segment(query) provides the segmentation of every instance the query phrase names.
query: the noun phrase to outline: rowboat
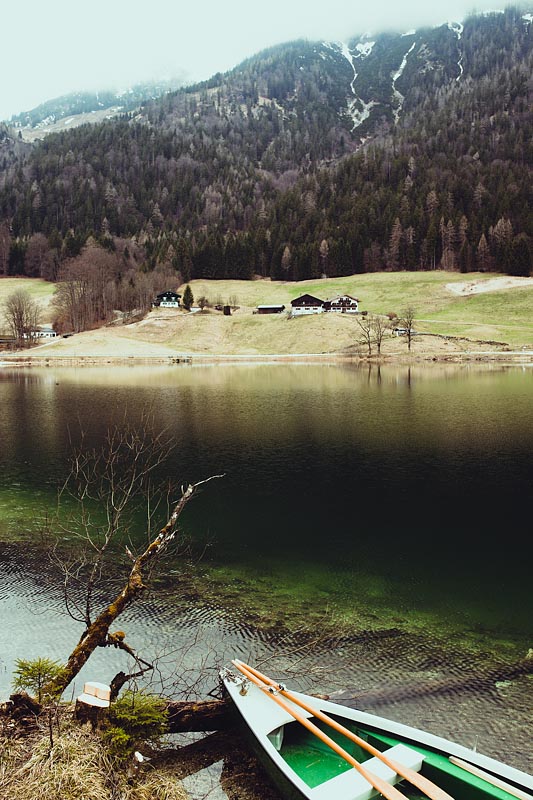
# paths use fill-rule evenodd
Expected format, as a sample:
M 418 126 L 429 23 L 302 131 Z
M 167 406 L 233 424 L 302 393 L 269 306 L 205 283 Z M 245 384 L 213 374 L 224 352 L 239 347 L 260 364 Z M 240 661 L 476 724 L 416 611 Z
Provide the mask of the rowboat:
M 389 800 L 478 800 L 533 800 L 533 776 L 443 738 L 391 720 L 291 690 L 236 659 L 232 668 L 221 671 L 221 679 L 251 739 L 257 753 L 284 798 L 292 800 L 365 800 L 382 795 Z

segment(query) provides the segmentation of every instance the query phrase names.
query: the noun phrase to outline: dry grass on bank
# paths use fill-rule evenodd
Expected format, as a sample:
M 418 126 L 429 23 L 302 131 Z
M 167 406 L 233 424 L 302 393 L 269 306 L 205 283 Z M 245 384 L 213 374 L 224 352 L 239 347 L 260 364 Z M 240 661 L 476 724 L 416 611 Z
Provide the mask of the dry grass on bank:
M 20 356 L 47 359 L 75 359 L 93 358 L 111 361 L 132 358 L 165 359 L 187 355 L 209 359 L 235 355 L 241 358 L 258 358 L 265 356 L 296 357 L 307 354 L 325 356 L 329 355 L 346 356 L 366 355 L 366 347 L 358 343 L 360 332 L 356 320 L 351 315 L 327 314 L 289 319 L 284 315 L 253 315 L 251 309 L 241 309 L 229 318 L 211 310 L 191 315 L 172 309 L 154 309 L 139 323 L 120 327 L 104 328 L 53 341 L 23 352 Z M 469 350 L 492 350 L 501 348 L 477 344 L 475 340 L 510 341 L 499 338 L 503 333 L 500 329 L 471 325 L 466 333 L 451 322 L 437 326 L 444 332 L 452 330 L 457 339 L 447 339 L 434 335 L 417 336 L 413 340 L 410 356 L 415 359 L 463 354 Z M 382 353 L 385 357 L 403 358 L 408 356 L 406 338 L 387 334 L 383 342 Z M 429 333 L 430 324 L 416 321 L 417 331 Z M 533 342 L 533 324 L 529 340 Z
M 140 775 L 134 784 L 128 784 L 125 773 L 110 756 L 98 735 L 92 733 L 86 728 L 63 722 L 59 733 L 55 729 L 53 745 L 50 749 L 49 731 L 43 730 L 15 738 L 0 735 L 0 800 L 81 800 L 110 800 L 114 797 L 119 797 L 123 800 L 185 800 L 187 795 L 178 781 L 168 769 L 151 769 Z

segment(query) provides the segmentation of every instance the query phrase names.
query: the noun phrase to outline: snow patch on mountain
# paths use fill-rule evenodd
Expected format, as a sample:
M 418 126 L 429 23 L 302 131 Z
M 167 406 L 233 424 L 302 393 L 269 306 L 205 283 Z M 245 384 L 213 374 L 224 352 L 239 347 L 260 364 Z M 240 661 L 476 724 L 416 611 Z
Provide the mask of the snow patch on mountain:
M 347 110 L 352 122 L 351 133 L 358 127 L 369 117 L 371 110 L 377 103 L 373 101 L 367 103 L 360 98 L 356 93 L 354 85 L 358 75 L 356 67 L 356 60 L 366 58 L 372 51 L 376 41 L 359 41 L 352 51 L 345 42 L 323 43 L 328 48 L 340 53 L 349 62 L 353 72 L 353 76 L 350 83 L 350 89 L 352 96 L 347 99 Z M 363 39 L 367 37 L 360 37 Z
M 356 101 L 352 101 L 349 105 L 349 110 L 353 123 L 352 132 L 364 122 L 370 115 L 372 108 L 378 104 L 377 102 L 373 101 L 366 103 L 359 97 Z M 356 105 L 359 104 L 360 108 Z
M 392 84 L 393 96 L 397 103 L 396 107 L 394 110 L 394 119 L 397 124 L 405 97 L 396 89 L 396 83 L 403 73 L 406 65 L 408 57 L 414 48 L 416 43 L 414 41 L 411 46 L 403 58 L 399 68 L 395 73 L 391 73 L 392 79 Z
M 458 43 L 460 41 L 464 28 L 464 26 L 460 23 L 451 21 L 447 23 L 449 29 L 456 34 Z M 457 65 L 459 69 L 459 73 L 455 80 L 458 81 L 462 76 L 464 71 L 462 63 L 463 59 L 463 55 L 461 52 Z
M 364 42 L 360 42 L 354 47 L 358 52 L 359 56 L 354 57 L 360 57 L 365 58 L 371 53 L 373 48 L 375 44 L 375 41 L 366 41 Z
M 461 39 L 462 34 L 464 29 L 464 26 L 460 23 L 452 21 L 448 21 L 448 28 L 452 31 L 457 35 L 458 40 Z

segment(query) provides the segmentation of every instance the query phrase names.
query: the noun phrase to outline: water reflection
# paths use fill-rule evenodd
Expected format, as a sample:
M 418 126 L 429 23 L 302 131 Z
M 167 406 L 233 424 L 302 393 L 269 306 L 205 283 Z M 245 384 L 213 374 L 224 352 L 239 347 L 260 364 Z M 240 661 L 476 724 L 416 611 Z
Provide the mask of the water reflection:
M 498 566 L 494 548 L 501 550 L 502 529 L 511 527 L 516 541 L 524 540 L 522 520 L 530 487 L 528 462 L 533 438 L 532 372 L 493 366 L 380 367 L 268 365 L 204 367 L 102 368 L 1 371 L 0 468 L 5 489 L 0 492 L 0 512 L 6 520 L 15 501 L 18 507 L 29 502 L 34 494 L 44 500 L 63 477 L 72 441 L 79 441 L 82 430 L 89 445 L 101 442 L 109 424 L 142 424 L 142 411 L 151 407 L 160 427 L 169 430 L 177 446 L 169 469 L 175 478 L 195 480 L 224 471 L 227 480 L 210 491 L 210 503 L 193 508 L 188 518 L 194 534 L 218 542 L 213 551 L 227 563 L 259 553 L 268 566 L 277 547 L 312 564 L 314 555 L 332 565 L 382 560 L 390 567 L 384 546 L 395 559 L 425 562 L 432 573 L 431 554 L 439 549 L 439 560 L 457 561 L 450 549 L 461 544 L 469 569 L 475 557 Z
M 350 365 L 241 365 L 0 370 L 0 540 L 16 541 L 54 500 L 56 484 L 64 478 L 72 442 L 84 435 L 91 446 L 100 444 L 109 425 L 142 424 L 144 409 L 151 408 L 160 428 L 168 428 L 176 444 L 172 459 L 158 475 L 194 481 L 225 471 L 226 479 L 213 485 L 187 511 L 182 524 L 198 550 L 211 543 L 194 578 L 199 596 L 209 588 L 207 600 L 185 604 L 172 593 L 172 573 L 167 579 L 169 614 L 156 604 L 144 603 L 124 623 L 140 642 L 160 650 L 164 640 L 186 648 L 190 631 L 202 631 L 197 649 L 191 648 L 190 658 L 201 660 L 202 647 L 227 656 L 276 650 L 275 631 L 292 631 L 304 624 L 316 628 L 333 620 L 347 630 L 396 629 L 450 641 L 471 654 L 481 648 L 515 658 L 530 646 L 533 629 L 529 565 L 523 554 L 528 547 L 533 439 L 533 371 L 492 365 L 461 365 L 357 367 Z M 5 683 L 19 648 L 61 658 L 80 633 L 56 621 L 57 602 L 44 581 L 24 563 L 23 548 L 14 556 L 4 549 L 1 554 L 0 612 L 17 630 L 16 640 L 4 642 Z M 342 641 L 365 681 L 376 681 L 377 650 L 368 653 Z M 405 654 L 401 674 L 388 675 L 391 681 L 408 674 L 413 664 Z M 106 671 L 124 667 L 107 661 Z

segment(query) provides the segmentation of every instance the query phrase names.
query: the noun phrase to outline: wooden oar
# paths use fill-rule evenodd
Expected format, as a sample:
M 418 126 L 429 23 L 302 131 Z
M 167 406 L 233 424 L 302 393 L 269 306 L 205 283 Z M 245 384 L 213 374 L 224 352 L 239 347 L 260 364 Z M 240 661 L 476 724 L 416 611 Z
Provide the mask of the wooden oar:
M 431 781 L 419 773 L 388 758 L 385 754 L 320 710 L 305 702 L 256 669 L 240 662 L 234 662 L 236 666 L 240 664 L 269 686 L 273 687 L 292 702 L 309 712 L 357 744 L 387 765 L 403 778 L 426 794 L 430 800 L 453 800 L 451 796 Z
M 492 775 L 484 770 L 473 765 L 459 758 L 453 756 L 449 756 L 449 761 L 474 775 L 481 778 L 494 786 L 502 789 L 520 800 L 533 800 L 532 795 L 522 791 L 518 788 Z
M 359 772 L 365 780 L 388 800 L 406 800 L 406 797 L 393 786 L 364 768 L 359 762 L 332 739 L 325 734 L 316 726 L 297 712 L 287 703 L 278 696 L 270 691 L 268 687 L 240 662 L 233 660 L 232 664 L 251 682 L 288 713 Z

